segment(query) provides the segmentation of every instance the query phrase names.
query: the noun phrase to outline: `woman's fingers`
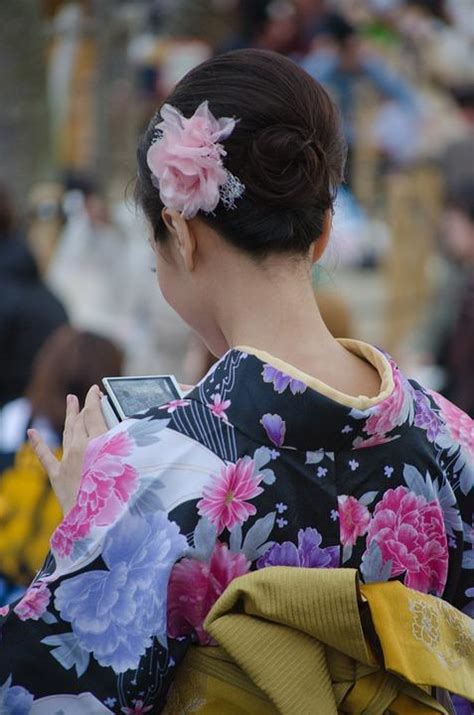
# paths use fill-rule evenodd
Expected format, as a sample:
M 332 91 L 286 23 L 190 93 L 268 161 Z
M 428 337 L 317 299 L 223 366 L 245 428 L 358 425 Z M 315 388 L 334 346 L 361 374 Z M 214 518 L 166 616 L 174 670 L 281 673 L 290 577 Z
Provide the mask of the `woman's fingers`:
M 45 470 L 51 480 L 56 479 L 59 473 L 60 467 L 60 463 L 48 446 L 41 437 L 37 431 L 33 429 L 29 429 L 27 433 L 32 447 Z
M 80 411 L 79 402 L 76 396 L 71 394 L 67 396 L 66 405 L 66 415 L 63 436 L 63 449 L 64 451 L 68 450 L 71 444 L 73 433 L 74 424 Z
M 92 438 L 96 437 L 108 431 L 108 428 L 103 416 L 101 402 L 101 394 L 98 386 L 94 385 L 90 389 L 86 397 L 83 413 L 85 428 L 89 437 Z

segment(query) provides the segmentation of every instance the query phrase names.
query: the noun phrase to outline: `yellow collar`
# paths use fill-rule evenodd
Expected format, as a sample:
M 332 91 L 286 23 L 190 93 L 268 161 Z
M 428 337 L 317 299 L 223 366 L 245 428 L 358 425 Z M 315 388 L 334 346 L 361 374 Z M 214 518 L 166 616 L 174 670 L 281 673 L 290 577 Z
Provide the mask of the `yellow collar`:
M 247 346 L 237 346 L 237 350 L 253 355 L 263 362 L 270 364 L 279 370 L 302 382 L 321 394 L 347 407 L 354 409 L 365 410 L 381 402 L 392 394 L 394 387 L 394 383 L 392 369 L 388 360 L 381 352 L 369 344 L 354 339 L 338 339 L 339 343 L 351 352 L 370 363 L 377 371 L 381 379 L 381 388 L 379 394 L 373 397 L 363 396 L 352 396 L 335 389 L 322 381 L 300 370 L 294 366 L 266 352 Z

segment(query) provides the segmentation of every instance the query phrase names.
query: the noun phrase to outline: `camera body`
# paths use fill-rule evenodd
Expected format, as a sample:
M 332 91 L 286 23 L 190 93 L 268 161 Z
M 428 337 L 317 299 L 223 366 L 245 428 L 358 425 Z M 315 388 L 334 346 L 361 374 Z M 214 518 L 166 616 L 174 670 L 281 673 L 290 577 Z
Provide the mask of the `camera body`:
M 163 405 L 173 400 L 181 399 L 183 395 L 174 375 L 158 375 L 151 376 L 106 377 L 102 381 L 107 394 L 102 398 L 102 409 L 105 421 L 109 429 L 125 419 L 145 410 Z

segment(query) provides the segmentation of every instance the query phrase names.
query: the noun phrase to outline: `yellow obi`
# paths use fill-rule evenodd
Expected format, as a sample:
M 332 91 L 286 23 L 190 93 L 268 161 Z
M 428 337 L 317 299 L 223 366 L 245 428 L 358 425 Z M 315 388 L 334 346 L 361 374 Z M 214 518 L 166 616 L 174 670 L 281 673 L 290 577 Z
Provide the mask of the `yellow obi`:
M 273 714 L 294 715 L 347 713 L 351 715 L 430 715 L 451 712 L 449 707 L 434 698 L 434 688 L 445 689 L 469 699 L 474 699 L 474 639 L 471 619 L 437 598 L 416 592 L 397 582 L 361 585 L 355 569 L 317 569 L 271 567 L 240 577 L 232 582 L 210 612 L 204 627 L 222 647 L 218 648 L 192 646 L 178 672 L 165 712 L 170 715 L 194 712 L 209 715 Z

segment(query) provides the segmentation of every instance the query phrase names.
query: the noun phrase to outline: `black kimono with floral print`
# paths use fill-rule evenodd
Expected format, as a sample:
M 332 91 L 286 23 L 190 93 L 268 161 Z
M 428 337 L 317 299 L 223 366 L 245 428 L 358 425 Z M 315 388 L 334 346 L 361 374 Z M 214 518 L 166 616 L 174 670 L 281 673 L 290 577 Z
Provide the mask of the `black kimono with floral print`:
M 392 389 L 383 399 L 364 409 L 348 406 L 327 391 L 319 391 L 255 355 L 235 349 L 230 351 L 188 396 L 131 418 L 89 444 L 77 502 L 51 537 L 51 550 L 41 572 L 20 601 L 0 609 L 0 712 L 19 714 L 160 712 L 168 689 L 191 640 L 211 645 L 202 624 L 211 606 L 232 579 L 251 570 L 277 565 L 357 568 L 364 582 L 398 579 L 413 589 L 440 596 L 472 616 L 474 421 L 443 398 L 407 380 L 392 361 L 384 358 Z

